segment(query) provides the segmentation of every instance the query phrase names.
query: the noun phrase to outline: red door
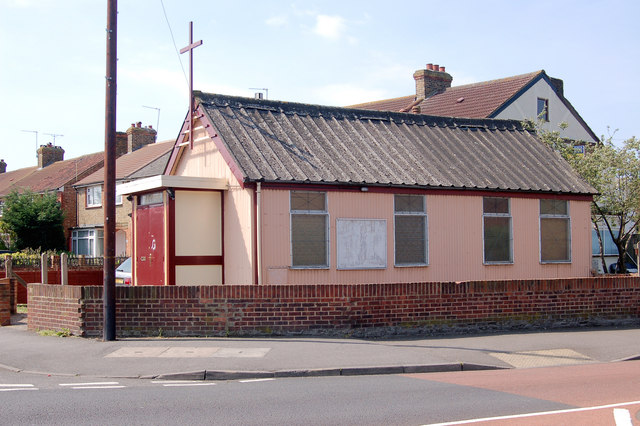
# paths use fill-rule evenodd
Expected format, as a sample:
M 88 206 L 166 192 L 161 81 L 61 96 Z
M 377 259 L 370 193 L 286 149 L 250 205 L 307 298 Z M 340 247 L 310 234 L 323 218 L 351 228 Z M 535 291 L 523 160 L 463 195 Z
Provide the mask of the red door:
M 162 204 L 145 206 L 138 206 L 136 213 L 136 262 L 135 266 L 136 276 L 136 285 L 164 285 L 164 208 Z

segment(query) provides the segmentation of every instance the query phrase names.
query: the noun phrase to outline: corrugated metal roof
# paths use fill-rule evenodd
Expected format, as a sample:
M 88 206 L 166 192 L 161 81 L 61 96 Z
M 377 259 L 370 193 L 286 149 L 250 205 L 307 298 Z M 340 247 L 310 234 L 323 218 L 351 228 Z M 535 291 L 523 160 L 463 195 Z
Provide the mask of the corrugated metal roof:
M 335 184 L 349 184 L 435 188 L 468 189 L 583 194 L 594 194 L 594 190 L 575 174 L 570 167 L 559 155 L 548 148 L 531 132 L 524 130 L 519 121 L 441 117 L 414 114 L 350 109 L 197 93 L 197 97 L 213 127 L 220 136 L 227 150 L 241 171 L 245 181 Z

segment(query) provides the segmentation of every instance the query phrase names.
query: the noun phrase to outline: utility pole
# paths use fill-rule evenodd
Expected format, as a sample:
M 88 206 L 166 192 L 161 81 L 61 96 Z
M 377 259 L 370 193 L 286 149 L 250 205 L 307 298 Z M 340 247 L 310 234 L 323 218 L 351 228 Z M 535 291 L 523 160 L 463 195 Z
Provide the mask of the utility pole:
M 107 34 L 106 57 L 106 79 L 105 124 L 104 178 L 104 233 L 103 276 L 104 280 L 103 301 L 103 341 L 116 341 L 116 310 L 115 287 L 115 187 L 116 155 L 116 108 L 117 56 L 117 0 L 107 0 Z

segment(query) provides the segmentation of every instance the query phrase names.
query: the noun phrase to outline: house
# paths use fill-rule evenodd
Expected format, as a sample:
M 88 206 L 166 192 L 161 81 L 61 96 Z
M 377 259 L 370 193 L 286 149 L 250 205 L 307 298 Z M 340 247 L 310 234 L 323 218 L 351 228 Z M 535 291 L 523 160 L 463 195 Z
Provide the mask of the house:
M 156 131 L 150 127 L 143 127 L 139 121 L 126 130 L 126 138 L 121 138 L 117 144 L 116 175 L 116 188 L 123 183 L 137 179 L 160 174 L 164 171 L 174 141 L 155 143 Z M 73 186 L 77 193 L 77 222 L 71 233 L 71 249 L 73 253 L 91 256 L 103 256 L 103 246 L 104 211 L 103 204 L 104 168 L 101 168 L 78 182 Z M 130 256 L 130 230 L 131 202 L 120 195 L 116 197 L 116 256 Z
M 42 145 L 37 149 L 38 165 L 7 172 L 0 173 L 0 201 L 13 191 L 29 190 L 36 193 L 54 192 L 64 214 L 63 224 L 68 242 L 71 235 L 71 229 L 76 225 L 76 192 L 73 187 L 74 183 L 102 167 L 104 159 L 102 153 L 89 154 L 64 161 L 64 148 L 50 144 Z M 2 166 L 0 170 L 6 170 L 6 166 Z
M 134 280 L 138 285 L 378 283 L 510 279 L 589 276 L 591 265 L 590 202 L 595 191 L 575 174 L 569 165 L 517 121 L 474 118 L 458 118 L 341 108 L 197 93 L 193 133 L 186 122 L 171 154 L 165 174 L 121 185 L 119 192 L 133 196 Z
M 559 131 L 561 136 L 568 139 L 593 143 L 598 142 L 598 138 L 564 95 L 564 85 L 562 80 L 548 76 L 544 70 L 488 81 L 451 87 L 453 77 L 440 65 L 427 64 L 426 69 L 416 71 L 413 76 L 417 93 L 411 95 L 385 100 L 371 102 L 350 106 L 358 109 L 411 112 L 431 115 L 476 118 L 490 118 L 523 120 L 527 119 L 535 121 L 539 117 L 546 130 Z M 559 123 L 566 123 L 569 127 L 560 131 Z

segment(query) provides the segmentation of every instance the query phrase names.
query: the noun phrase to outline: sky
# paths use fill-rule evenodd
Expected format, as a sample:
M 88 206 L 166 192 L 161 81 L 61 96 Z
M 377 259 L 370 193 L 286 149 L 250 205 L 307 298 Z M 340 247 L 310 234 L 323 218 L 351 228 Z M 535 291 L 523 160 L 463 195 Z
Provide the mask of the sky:
M 124 131 L 135 121 L 158 129 L 158 140 L 175 140 L 188 109 L 188 54 L 180 55 L 176 51 L 188 44 L 188 22 L 193 21 L 195 41 L 203 39 L 203 45 L 194 50 L 194 89 L 208 92 L 252 97 L 257 89 L 268 88 L 268 99 L 340 106 L 415 94 L 413 72 L 431 63 L 446 67 L 454 86 L 522 74 L 544 69 L 548 75 L 564 80 L 565 96 L 597 135 L 612 136 L 616 143 L 640 134 L 640 71 L 640 3 L 636 0 L 579 1 L 453 0 L 446 1 L 418 0 L 235 1 L 204 0 L 120 0 L 118 6 L 117 130 Z M 8 164 L 7 171 L 37 165 L 36 146 L 52 142 L 64 148 L 66 159 L 104 150 L 107 1 L 91 0 L 0 0 L 0 157 Z

